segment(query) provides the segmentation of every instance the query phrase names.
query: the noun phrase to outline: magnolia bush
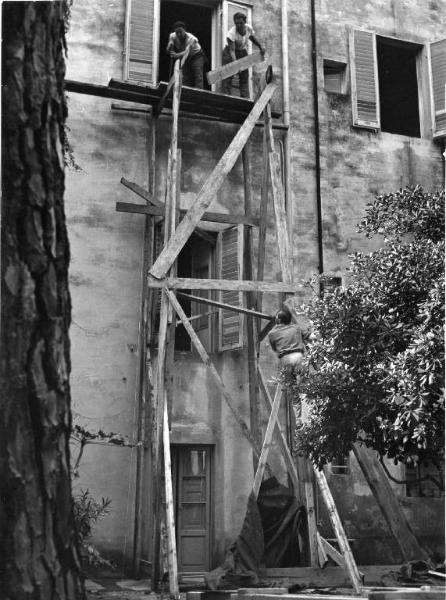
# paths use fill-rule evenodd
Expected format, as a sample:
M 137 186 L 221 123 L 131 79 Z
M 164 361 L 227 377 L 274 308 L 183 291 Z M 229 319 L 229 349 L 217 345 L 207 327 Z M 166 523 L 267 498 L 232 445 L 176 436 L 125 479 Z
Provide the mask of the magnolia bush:
M 317 296 L 304 308 L 313 330 L 313 339 L 308 348 L 306 375 L 298 388 L 291 373 L 284 371 L 282 377 L 298 402 L 303 393 L 310 408 L 310 418 L 299 431 L 297 443 L 299 451 L 321 466 L 350 451 L 355 441 L 362 440 L 384 457 L 408 464 L 432 461 L 441 469 L 444 455 L 444 192 L 430 194 L 418 187 L 380 196 L 366 208 L 366 214 L 358 229 L 368 238 L 380 235 L 383 246 L 368 255 L 358 252 L 351 257 L 347 285 Z

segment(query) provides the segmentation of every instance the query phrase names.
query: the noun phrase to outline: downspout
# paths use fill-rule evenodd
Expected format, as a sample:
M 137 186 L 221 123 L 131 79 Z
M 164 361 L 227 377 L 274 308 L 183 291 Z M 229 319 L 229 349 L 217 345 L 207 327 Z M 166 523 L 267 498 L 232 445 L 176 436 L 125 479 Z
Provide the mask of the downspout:
M 320 275 L 324 270 L 323 255 L 322 232 L 322 212 L 321 189 L 320 142 L 319 108 L 318 97 L 318 80 L 317 57 L 316 19 L 315 12 L 315 0 L 311 0 L 311 28 L 312 50 L 313 95 L 314 120 L 315 142 L 315 160 L 316 182 L 317 227 L 318 245 L 318 271 Z
M 290 165 L 289 129 L 290 121 L 290 106 L 289 83 L 289 64 L 288 41 L 288 0 L 281 0 L 281 8 L 282 52 L 282 86 L 283 108 L 283 122 L 285 129 L 283 140 L 284 156 L 284 170 L 285 198 L 288 221 L 288 228 L 290 239 L 290 243 L 292 246 L 293 234 L 293 206 L 291 201 L 290 184 L 290 174 L 291 170 Z

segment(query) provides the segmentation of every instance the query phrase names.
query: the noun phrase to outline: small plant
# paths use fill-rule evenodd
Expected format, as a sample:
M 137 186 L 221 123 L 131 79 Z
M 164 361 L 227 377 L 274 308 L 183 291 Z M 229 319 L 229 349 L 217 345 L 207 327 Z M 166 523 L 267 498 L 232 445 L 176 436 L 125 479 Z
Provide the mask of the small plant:
M 90 494 L 89 490 L 87 489 L 74 496 L 74 515 L 76 527 L 77 539 L 82 561 L 86 564 L 93 566 L 106 566 L 110 568 L 114 568 L 114 564 L 102 557 L 97 549 L 91 542 L 91 538 L 93 527 L 98 520 L 109 514 L 110 510 L 111 498 L 102 498 L 100 502 L 96 501 Z
M 110 513 L 111 498 L 102 498 L 100 502 L 93 498 L 88 490 L 82 490 L 73 496 L 75 520 L 78 544 L 82 560 L 86 565 L 95 566 L 105 566 L 114 569 L 114 564 L 103 557 L 91 541 L 92 533 L 95 523 Z M 78 424 L 73 427 L 70 438 L 79 445 L 79 451 L 72 470 L 72 479 L 79 478 L 79 466 L 86 444 L 94 444 L 134 447 L 127 437 L 113 432 L 107 433 L 101 430 L 95 431 L 88 430 Z

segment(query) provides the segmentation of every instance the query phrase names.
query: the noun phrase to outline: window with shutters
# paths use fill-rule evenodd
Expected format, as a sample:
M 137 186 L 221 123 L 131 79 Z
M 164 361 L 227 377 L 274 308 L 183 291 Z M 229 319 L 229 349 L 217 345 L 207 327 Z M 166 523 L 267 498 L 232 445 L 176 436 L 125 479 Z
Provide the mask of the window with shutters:
M 444 98 L 439 91 L 446 84 L 446 50 L 444 42 L 439 42 L 431 48 L 431 85 L 429 85 L 428 48 L 419 44 L 397 39 L 377 35 L 373 32 L 362 30 L 351 30 L 349 39 L 353 125 L 413 137 L 427 137 L 432 135 L 431 112 L 436 118 L 434 135 L 441 135 L 441 127 L 446 128 L 446 116 L 442 124 L 442 107 L 444 110 Z M 434 106 L 431 111 L 431 92 Z
M 217 249 L 218 277 L 221 279 L 242 279 L 243 251 L 243 226 L 235 226 L 220 232 L 217 239 Z M 243 320 L 242 315 L 231 310 L 219 309 L 218 342 L 218 350 L 220 351 L 238 348 L 243 345 Z M 242 293 L 235 291 L 221 291 L 219 294 L 219 299 L 222 303 L 242 306 L 243 301 Z

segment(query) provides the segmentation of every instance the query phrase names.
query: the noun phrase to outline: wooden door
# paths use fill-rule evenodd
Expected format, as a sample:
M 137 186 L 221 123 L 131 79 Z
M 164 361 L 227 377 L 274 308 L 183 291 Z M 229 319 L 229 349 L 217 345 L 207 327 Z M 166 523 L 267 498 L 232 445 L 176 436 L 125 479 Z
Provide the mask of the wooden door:
M 175 488 L 176 518 L 178 566 L 179 572 L 205 572 L 210 570 L 211 532 L 211 446 L 173 446 L 172 450 L 175 457 Z

